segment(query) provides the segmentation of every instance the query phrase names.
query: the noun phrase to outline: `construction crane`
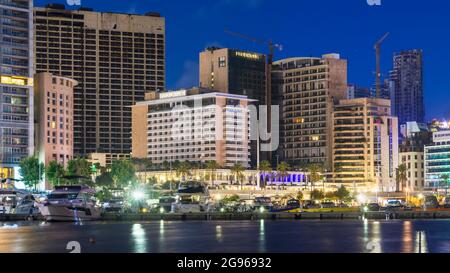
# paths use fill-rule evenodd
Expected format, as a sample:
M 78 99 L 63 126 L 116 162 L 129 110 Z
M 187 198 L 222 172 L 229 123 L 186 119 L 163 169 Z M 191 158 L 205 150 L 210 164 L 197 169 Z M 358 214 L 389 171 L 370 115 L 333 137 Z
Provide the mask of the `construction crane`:
M 271 40 L 266 41 L 248 36 L 240 33 L 233 32 L 229 30 L 225 29 L 225 33 L 234 36 L 238 37 L 242 39 L 245 39 L 258 44 L 262 44 L 268 46 L 268 51 L 266 63 L 266 101 L 265 101 L 267 108 L 268 113 L 267 116 L 267 127 L 268 125 L 267 131 L 272 133 L 271 122 L 271 116 L 272 94 L 272 67 L 274 56 L 275 49 L 282 51 L 284 47 L 280 44 L 273 43 L 273 41 Z M 258 158 L 257 163 L 259 169 L 259 141 L 257 145 L 258 147 Z M 272 152 L 269 152 L 268 160 L 271 160 L 272 156 Z
M 267 78 L 266 87 L 266 104 L 269 108 L 271 105 L 272 88 L 271 85 L 272 83 L 271 78 L 271 74 L 272 66 L 274 58 L 274 53 L 275 49 L 277 49 L 281 51 L 283 50 L 283 46 L 279 44 L 273 43 L 272 40 L 266 41 L 248 36 L 240 33 L 233 32 L 229 30 L 225 29 L 225 33 L 234 36 L 251 41 L 252 42 L 259 44 L 267 45 L 268 47 L 269 52 L 267 56 L 266 65 L 266 80 Z
M 374 48 L 376 52 L 376 97 L 379 98 L 381 97 L 381 70 L 380 66 L 381 60 L 380 62 L 381 50 L 381 46 L 382 44 L 386 39 L 389 36 L 390 32 L 386 33 L 375 43 Z

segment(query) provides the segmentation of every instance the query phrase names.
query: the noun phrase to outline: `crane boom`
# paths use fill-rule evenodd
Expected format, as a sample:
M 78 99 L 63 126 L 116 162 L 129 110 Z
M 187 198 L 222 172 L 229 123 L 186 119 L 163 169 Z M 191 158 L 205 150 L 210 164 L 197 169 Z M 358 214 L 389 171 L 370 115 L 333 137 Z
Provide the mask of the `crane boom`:
M 281 51 L 283 50 L 282 45 L 273 43 L 272 40 L 266 41 L 252 37 L 239 33 L 238 33 L 225 29 L 225 33 L 234 36 L 251 41 L 252 42 L 268 46 L 268 52 L 266 64 L 266 99 L 265 103 L 267 107 L 268 112 L 267 121 L 268 128 L 268 132 L 272 133 L 271 122 L 271 116 L 272 94 L 272 67 L 274 55 L 275 48 Z M 272 152 L 269 152 L 268 156 L 269 160 L 272 158 Z M 259 165 L 259 158 L 258 160 L 258 167 Z M 258 158 L 259 156 L 259 150 L 258 151 Z M 259 149 L 259 143 L 257 148 Z
M 381 97 L 381 63 L 380 59 L 381 53 L 381 47 L 382 43 L 386 40 L 390 33 L 388 32 L 387 32 L 375 43 L 374 48 L 376 52 L 376 97 L 379 98 Z

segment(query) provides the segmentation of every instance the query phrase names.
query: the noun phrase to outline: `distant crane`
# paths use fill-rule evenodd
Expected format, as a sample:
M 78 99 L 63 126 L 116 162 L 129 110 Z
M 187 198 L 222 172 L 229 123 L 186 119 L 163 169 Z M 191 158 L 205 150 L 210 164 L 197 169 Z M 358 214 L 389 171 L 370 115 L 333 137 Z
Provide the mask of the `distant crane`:
M 271 84 L 272 84 L 271 78 L 272 66 L 274 58 L 274 53 L 275 49 L 277 49 L 281 51 L 283 50 L 283 46 L 279 44 L 273 43 L 272 40 L 266 41 L 248 36 L 240 33 L 233 32 L 229 30 L 225 29 L 225 33 L 234 36 L 244 39 L 248 40 L 255 43 L 266 45 L 268 46 L 269 52 L 267 56 L 266 65 L 266 80 L 267 78 L 266 87 L 266 105 L 270 108 L 271 104 L 272 88 Z M 270 115 L 270 110 L 269 113 Z M 270 122 L 269 125 L 270 127 Z
M 267 117 L 267 123 L 268 129 L 267 127 L 268 132 L 272 133 L 271 122 L 271 116 L 272 94 L 272 67 L 274 56 L 275 49 L 282 51 L 284 47 L 280 44 L 275 43 L 271 40 L 266 41 L 248 36 L 240 33 L 233 32 L 229 30 L 225 29 L 225 33 L 234 36 L 251 41 L 258 44 L 262 44 L 268 46 L 268 53 L 266 63 L 266 99 L 265 104 L 266 102 L 268 112 Z M 259 142 L 258 145 L 258 153 L 257 151 L 258 156 L 257 163 L 259 169 Z M 272 152 L 269 152 L 268 158 L 271 162 L 272 156 Z
M 386 33 L 375 43 L 374 48 L 376 52 L 376 97 L 379 98 L 381 97 L 381 70 L 380 66 L 381 60 L 380 62 L 381 50 L 381 46 L 382 44 L 386 39 L 389 36 L 390 32 Z

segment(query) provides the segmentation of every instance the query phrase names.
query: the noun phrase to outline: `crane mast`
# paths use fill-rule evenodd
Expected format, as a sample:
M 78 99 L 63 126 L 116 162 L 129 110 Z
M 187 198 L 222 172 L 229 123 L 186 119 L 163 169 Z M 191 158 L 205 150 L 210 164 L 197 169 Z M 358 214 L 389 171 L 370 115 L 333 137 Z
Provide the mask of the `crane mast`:
M 386 39 L 389 35 L 389 33 L 387 33 L 375 43 L 374 48 L 376 52 L 376 96 L 377 98 L 381 98 L 381 52 L 381 46 L 382 44 Z

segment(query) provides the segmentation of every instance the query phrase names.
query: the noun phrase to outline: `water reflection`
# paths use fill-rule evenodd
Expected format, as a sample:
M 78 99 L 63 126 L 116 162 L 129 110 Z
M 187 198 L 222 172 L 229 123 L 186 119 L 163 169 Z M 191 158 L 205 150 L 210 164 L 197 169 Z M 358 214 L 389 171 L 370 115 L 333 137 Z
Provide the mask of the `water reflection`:
M 380 226 L 381 226 L 379 221 L 368 222 L 367 218 L 364 222 L 364 240 L 366 243 L 366 247 L 365 245 L 366 251 L 367 251 L 371 253 L 382 253 L 381 236 Z
M 403 232 L 402 241 L 402 252 L 405 253 L 412 253 L 414 250 L 414 245 L 413 247 L 414 242 L 413 237 L 413 232 L 412 225 L 411 221 L 404 221 L 403 224 L 403 229 L 402 234 Z
M 428 248 L 426 232 L 424 231 L 417 231 L 416 234 L 416 238 L 415 253 L 427 253 L 429 252 Z
M 147 242 L 145 230 L 143 228 L 141 224 L 133 224 L 132 229 L 132 237 L 134 244 L 134 252 L 137 253 L 146 253 L 147 251 Z
M 216 238 L 218 242 L 222 242 L 222 227 L 219 225 L 217 225 L 216 228 Z
M 386 252 L 390 253 L 407 252 L 411 253 L 440 252 L 444 253 L 450 251 L 450 221 L 397 221 L 302 221 L 301 223 L 290 221 L 269 221 L 265 220 L 221 222 L 181 222 L 163 221 L 159 220 L 143 223 L 103 222 L 85 222 L 83 226 L 78 226 L 72 223 L 16 222 L 0 223 L 0 252 L 68 252 L 65 248 L 68 241 L 86 242 L 87 238 L 95 238 L 98 244 L 90 244 L 86 252 L 163 252 L 179 253 L 190 252 L 210 252 L 224 250 L 233 253 L 242 251 L 253 252 L 301 253 L 306 252 L 320 253 L 339 252 Z
M 260 220 L 259 231 L 259 251 L 261 252 L 265 252 L 266 250 L 265 230 L 265 220 L 263 219 Z
M 165 251 L 165 224 L 164 220 L 160 220 L 159 229 L 159 236 L 158 241 L 159 251 L 160 253 Z

